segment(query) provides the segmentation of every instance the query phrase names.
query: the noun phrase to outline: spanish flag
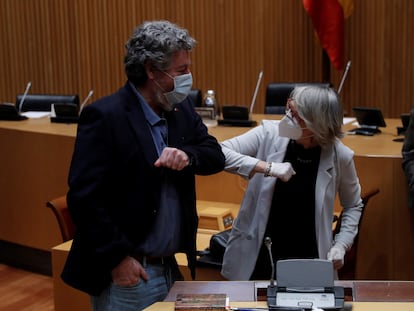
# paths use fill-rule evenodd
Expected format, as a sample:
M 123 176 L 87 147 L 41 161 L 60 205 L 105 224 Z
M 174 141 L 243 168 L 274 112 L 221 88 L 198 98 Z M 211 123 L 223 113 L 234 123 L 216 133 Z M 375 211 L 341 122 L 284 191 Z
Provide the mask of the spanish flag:
M 352 14 L 354 7 L 354 0 L 303 0 L 303 4 L 305 9 L 311 18 L 314 27 L 322 47 L 326 52 L 335 69 L 340 70 L 344 68 L 344 23 L 345 19 Z

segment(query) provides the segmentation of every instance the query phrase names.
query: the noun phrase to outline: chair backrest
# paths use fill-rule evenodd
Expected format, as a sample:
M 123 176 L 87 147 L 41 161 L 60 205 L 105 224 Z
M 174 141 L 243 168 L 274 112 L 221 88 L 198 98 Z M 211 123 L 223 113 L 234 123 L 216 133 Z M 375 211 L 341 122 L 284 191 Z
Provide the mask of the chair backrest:
M 369 199 L 381 191 L 377 188 L 376 188 L 364 193 L 361 197 L 362 199 L 363 207 L 360 219 L 358 226 L 358 232 L 354 240 L 352 247 L 346 252 L 344 260 L 344 266 L 338 270 L 338 278 L 342 280 L 355 280 L 356 265 L 357 261 L 357 256 L 359 240 L 359 230 L 361 226 Z M 336 221 L 335 227 L 333 231 L 334 235 L 340 232 L 342 217 L 342 211 Z
M 192 102 L 195 108 L 196 107 L 202 107 L 202 93 L 200 89 L 191 89 L 189 94 L 188 96 Z
M 30 94 L 25 97 L 21 108 L 20 106 L 23 95 L 17 95 L 16 102 L 16 106 L 17 110 L 22 112 L 29 111 L 51 111 L 51 105 L 55 103 L 65 103 L 76 104 L 79 108 L 79 96 L 75 94 L 76 95 L 63 95 L 41 94 Z
M 51 209 L 56 217 L 62 236 L 63 242 L 73 239 L 75 232 L 76 227 L 75 226 L 70 215 L 67 204 L 65 195 L 63 195 L 47 202 L 46 206 Z
M 275 83 L 273 82 L 268 84 L 266 91 L 265 114 L 285 114 L 285 108 L 287 100 L 293 90 L 297 86 L 304 86 L 308 85 L 329 87 L 332 85 L 329 83 L 318 83 L 308 82 L 310 83 L 305 82 L 295 83 L 294 82 L 290 83 Z

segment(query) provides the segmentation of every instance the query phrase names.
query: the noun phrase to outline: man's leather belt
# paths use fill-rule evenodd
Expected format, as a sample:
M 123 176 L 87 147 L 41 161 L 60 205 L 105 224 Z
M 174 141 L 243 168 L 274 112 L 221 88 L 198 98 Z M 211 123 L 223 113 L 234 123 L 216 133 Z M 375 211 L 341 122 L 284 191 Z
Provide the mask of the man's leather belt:
M 165 263 L 167 258 L 168 257 L 155 257 L 138 255 L 134 255 L 130 257 L 132 257 L 138 261 L 143 265 L 152 264 L 158 264 L 160 265 Z

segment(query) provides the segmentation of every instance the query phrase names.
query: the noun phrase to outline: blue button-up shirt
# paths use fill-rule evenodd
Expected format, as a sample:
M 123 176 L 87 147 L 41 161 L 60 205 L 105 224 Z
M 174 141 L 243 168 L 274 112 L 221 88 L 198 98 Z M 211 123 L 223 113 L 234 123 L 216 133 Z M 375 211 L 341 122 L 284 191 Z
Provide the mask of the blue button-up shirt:
M 180 250 L 180 241 L 181 215 L 179 199 L 175 186 L 178 180 L 171 180 L 167 172 L 163 177 L 160 198 L 160 205 L 158 215 L 151 232 L 148 237 L 136 250 L 136 255 L 144 255 L 156 257 L 172 255 Z M 155 145 L 160 156 L 164 148 L 168 146 L 168 124 L 166 119 L 157 115 L 150 107 L 142 96 L 131 83 L 133 89 L 142 108 Z

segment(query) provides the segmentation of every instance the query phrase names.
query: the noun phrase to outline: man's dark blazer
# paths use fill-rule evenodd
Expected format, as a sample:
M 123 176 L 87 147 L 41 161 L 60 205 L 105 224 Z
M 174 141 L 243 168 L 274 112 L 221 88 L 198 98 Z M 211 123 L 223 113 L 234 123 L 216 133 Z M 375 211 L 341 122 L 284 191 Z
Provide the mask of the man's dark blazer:
M 204 175 L 214 174 L 223 170 L 225 160 L 220 146 L 215 138 L 209 135 L 199 116 L 188 99 L 177 105 L 172 111 L 165 114 L 168 124 L 168 138 L 169 146 L 178 148 L 187 153 L 191 159 L 191 165 L 180 171 L 154 167 L 154 163 L 158 157 L 154 143 L 142 109 L 132 89 L 131 84 L 127 83 L 115 93 L 99 100 L 86 107 L 82 112 L 79 121 L 75 146 L 69 174 L 69 191 L 67 195 L 69 210 L 77 229 L 61 278 L 68 284 L 92 295 L 99 295 L 111 282 L 111 270 L 115 267 L 128 255 L 134 254 L 135 247 L 146 238 L 157 214 L 160 201 L 162 175 L 167 174 L 176 184 L 181 207 L 183 211 L 182 220 L 184 236 L 182 252 L 187 253 L 189 265 L 194 277 L 197 221 L 195 183 L 195 174 Z
M 409 196 L 408 197 L 408 203 L 409 207 L 414 208 L 414 109 L 412 109 L 410 113 L 410 121 L 407 129 L 406 129 L 404 141 L 402 149 L 402 158 L 403 156 L 402 166 L 407 179 L 408 185 Z

